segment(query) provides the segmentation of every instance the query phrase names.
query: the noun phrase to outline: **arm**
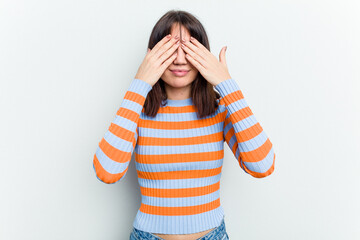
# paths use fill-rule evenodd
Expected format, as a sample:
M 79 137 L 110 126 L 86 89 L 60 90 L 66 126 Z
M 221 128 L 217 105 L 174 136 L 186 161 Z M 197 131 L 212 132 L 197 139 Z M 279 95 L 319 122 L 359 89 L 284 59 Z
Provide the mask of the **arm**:
M 220 100 L 220 105 L 225 105 L 225 112 L 226 116 L 224 126 L 224 138 L 239 163 L 240 167 L 247 173 L 257 178 L 262 178 L 268 176 L 274 171 L 275 157 L 273 146 L 265 132 L 257 121 L 246 101 L 236 81 L 232 79 L 228 79 L 215 85 L 215 89 L 219 92 L 222 98 Z
M 145 81 L 135 78 L 131 83 L 118 110 L 114 119 L 99 144 L 93 159 L 93 167 L 97 177 L 101 181 L 108 184 L 112 184 L 124 178 L 127 172 L 130 160 L 138 138 L 138 132 L 137 128 L 140 115 L 148 93 L 153 87 Z

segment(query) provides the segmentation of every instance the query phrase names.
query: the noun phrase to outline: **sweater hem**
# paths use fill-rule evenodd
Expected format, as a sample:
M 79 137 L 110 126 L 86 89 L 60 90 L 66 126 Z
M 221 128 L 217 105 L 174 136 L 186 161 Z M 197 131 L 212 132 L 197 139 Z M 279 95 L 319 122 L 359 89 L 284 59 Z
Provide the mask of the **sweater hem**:
M 133 223 L 133 227 L 142 231 L 158 234 L 191 234 L 200 232 L 205 231 L 220 225 L 225 216 L 222 206 L 219 207 L 211 211 L 205 212 L 200 214 L 180 216 L 164 216 L 142 213 L 139 209 Z

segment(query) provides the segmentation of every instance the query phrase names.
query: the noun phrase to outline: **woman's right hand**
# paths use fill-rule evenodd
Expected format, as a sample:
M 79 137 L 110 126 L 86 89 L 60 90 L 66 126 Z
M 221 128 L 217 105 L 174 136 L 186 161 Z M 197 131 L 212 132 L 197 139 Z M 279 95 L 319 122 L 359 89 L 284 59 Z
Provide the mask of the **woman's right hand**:
M 168 37 L 166 36 L 161 40 L 154 46 L 152 50 L 148 49 L 147 53 L 142 63 L 139 68 L 135 78 L 142 80 L 148 83 L 152 86 L 158 81 L 164 72 L 172 62 L 173 62 L 177 55 L 177 53 L 173 54 L 174 51 L 178 48 L 179 44 L 178 37 Z

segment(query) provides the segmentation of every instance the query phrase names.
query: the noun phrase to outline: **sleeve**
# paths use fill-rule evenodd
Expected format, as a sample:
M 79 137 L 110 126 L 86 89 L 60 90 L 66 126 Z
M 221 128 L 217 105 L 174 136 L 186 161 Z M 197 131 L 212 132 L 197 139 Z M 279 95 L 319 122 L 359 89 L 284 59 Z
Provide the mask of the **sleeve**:
M 268 176 L 274 171 L 275 161 L 275 155 L 272 143 L 259 123 L 256 119 L 250 108 L 245 100 L 243 95 L 237 83 L 234 79 L 228 79 L 216 85 L 215 88 L 221 96 L 220 103 L 221 105 L 225 105 L 225 113 L 226 115 L 224 125 L 224 138 L 237 160 L 241 168 L 247 173 L 256 178 L 262 178 Z
M 126 175 L 133 151 L 135 148 L 138 136 L 138 123 L 140 115 L 148 93 L 153 87 L 145 81 L 135 78 L 131 83 L 118 110 L 114 119 L 110 125 L 104 136 L 99 143 L 93 159 L 93 167 L 97 178 L 101 181 L 108 184 L 112 184 L 122 180 Z

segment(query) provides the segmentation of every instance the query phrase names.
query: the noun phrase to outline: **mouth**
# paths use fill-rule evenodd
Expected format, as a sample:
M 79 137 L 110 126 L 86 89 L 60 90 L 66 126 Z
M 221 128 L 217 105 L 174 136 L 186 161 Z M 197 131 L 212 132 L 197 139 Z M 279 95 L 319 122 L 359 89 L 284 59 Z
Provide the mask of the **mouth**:
M 186 75 L 190 70 L 169 70 L 176 76 L 181 77 Z

